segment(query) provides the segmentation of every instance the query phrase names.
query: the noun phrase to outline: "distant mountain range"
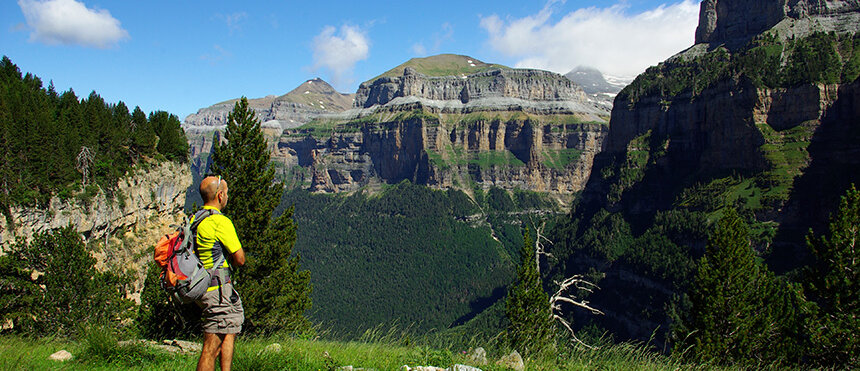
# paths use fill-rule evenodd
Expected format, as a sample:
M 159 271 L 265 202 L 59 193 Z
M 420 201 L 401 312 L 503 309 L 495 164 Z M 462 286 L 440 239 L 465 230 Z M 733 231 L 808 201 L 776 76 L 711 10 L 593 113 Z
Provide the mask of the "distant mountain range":
M 249 104 L 266 127 L 279 127 L 283 129 L 293 128 L 303 125 L 321 114 L 341 112 L 351 107 L 355 94 L 345 94 L 337 92 L 331 85 L 318 77 L 307 81 L 291 91 L 281 96 L 272 95 L 261 98 L 249 99 Z M 187 130 L 220 128 L 225 125 L 227 116 L 232 110 L 237 98 L 215 104 L 209 107 L 203 108 L 185 118 L 184 126 Z
M 615 96 L 625 87 L 633 81 L 633 78 L 627 77 L 618 77 L 605 75 L 596 68 L 585 66 L 578 66 L 566 74 L 564 76 L 580 86 L 593 102 L 600 105 L 605 108 L 611 110 Z

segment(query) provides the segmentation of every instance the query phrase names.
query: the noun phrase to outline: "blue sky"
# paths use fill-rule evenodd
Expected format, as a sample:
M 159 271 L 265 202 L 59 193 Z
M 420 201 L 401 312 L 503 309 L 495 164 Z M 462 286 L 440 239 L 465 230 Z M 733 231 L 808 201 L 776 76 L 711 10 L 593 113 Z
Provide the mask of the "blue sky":
M 183 117 L 213 103 L 245 95 L 250 98 L 284 94 L 310 78 L 321 77 L 343 92 L 354 92 L 360 83 L 412 58 L 444 53 L 464 54 L 486 62 L 565 73 L 579 65 L 592 65 L 612 75 L 632 76 L 693 44 L 699 0 L 545 1 L 412 1 L 390 2 L 327 1 L 202 1 L 180 0 L 118 1 L 96 0 L 7 0 L 0 3 L 0 54 L 7 56 L 22 69 L 54 83 L 59 92 L 73 88 L 80 98 L 95 90 L 109 102 L 123 101 L 130 106 L 140 105 L 144 111 L 165 110 Z

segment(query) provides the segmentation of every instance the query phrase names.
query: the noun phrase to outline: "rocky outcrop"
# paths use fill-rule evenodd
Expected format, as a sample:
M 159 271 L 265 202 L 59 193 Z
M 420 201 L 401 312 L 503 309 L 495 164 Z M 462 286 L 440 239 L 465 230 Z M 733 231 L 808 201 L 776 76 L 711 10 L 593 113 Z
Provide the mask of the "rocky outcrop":
M 497 69 L 460 77 L 456 76 L 432 77 L 417 73 L 414 69 L 407 67 L 401 77 L 383 77 L 369 83 L 363 83 L 356 92 L 355 107 L 364 108 L 388 104 L 398 97 L 413 97 L 429 101 L 458 101 L 463 104 L 483 99 L 500 98 L 511 98 L 526 101 L 547 101 L 556 102 L 563 101 L 586 102 L 586 97 L 581 88 L 562 76 L 548 71 L 521 69 Z
M 727 44 L 731 46 L 740 46 L 753 37 L 775 26 L 785 20 L 813 20 L 817 22 L 821 31 L 857 31 L 860 27 L 860 16 L 857 12 L 860 8 L 860 0 L 777 0 L 757 1 L 735 0 L 706 0 L 701 3 L 699 22 L 695 37 L 696 43 Z
M 185 194 L 193 179 L 187 165 L 170 162 L 163 162 L 155 165 L 140 165 L 117 185 L 114 191 L 115 197 L 108 197 L 102 190 L 87 202 L 81 202 L 75 199 L 64 201 L 54 196 L 45 209 L 13 207 L 11 211 L 11 223 L 0 224 L 0 244 L 4 250 L 20 238 L 26 241 L 36 232 L 57 229 L 73 225 L 89 246 L 99 246 L 91 249 L 98 261 L 97 268 L 101 269 L 119 263 L 123 269 L 131 268 L 136 274 L 136 280 L 132 285 L 132 299 L 138 299 L 145 273 L 146 262 L 151 261 L 151 254 L 142 254 L 143 250 L 151 249 L 160 236 L 170 231 L 170 224 L 180 224 L 184 215 Z

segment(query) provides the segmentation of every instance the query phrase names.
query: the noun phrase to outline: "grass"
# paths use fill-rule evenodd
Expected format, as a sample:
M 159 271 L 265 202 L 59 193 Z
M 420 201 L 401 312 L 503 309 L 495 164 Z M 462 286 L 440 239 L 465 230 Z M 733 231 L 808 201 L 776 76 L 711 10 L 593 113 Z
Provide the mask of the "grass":
M 572 148 L 544 151 L 542 163 L 549 168 L 560 170 L 566 168 L 569 164 L 577 162 L 584 151 L 582 150 Z
M 414 58 L 366 82 L 369 83 L 381 77 L 391 77 L 402 76 L 405 68 L 410 67 L 414 68 L 417 72 L 430 76 L 453 76 L 468 75 L 494 69 L 509 69 L 509 67 L 496 64 L 488 64 L 467 56 L 450 54 L 442 54 L 423 58 Z M 471 60 L 474 67 L 467 62 Z
M 507 369 L 494 363 L 510 351 L 504 348 L 487 347 L 488 365 L 477 365 L 469 361 L 465 353 L 468 349 L 454 348 L 437 339 L 434 345 L 413 343 L 405 333 L 377 331 L 359 341 L 338 341 L 285 338 L 252 338 L 240 337 L 237 342 L 233 369 L 238 370 L 332 370 L 349 365 L 368 369 L 385 370 L 399 370 L 403 365 L 449 367 L 455 364 L 471 365 L 486 371 Z M 101 340 L 88 339 L 80 343 L 68 340 L 23 338 L 15 336 L 2 336 L 0 340 L 0 369 L 59 370 L 164 370 L 194 369 L 198 354 L 172 354 L 150 349 L 140 344 L 121 346 Z M 686 364 L 676 359 L 659 354 L 638 343 L 605 344 L 598 351 L 576 346 L 553 350 L 525 359 L 526 370 L 619 370 L 623 369 L 646 370 L 705 369 L 704 366 Z M 74 360 L 61 363 L 48 360 L 50 354 L 63 348 L 75 356 Z M 266 348 L 276 342 L 282 347 L 279 353 Z

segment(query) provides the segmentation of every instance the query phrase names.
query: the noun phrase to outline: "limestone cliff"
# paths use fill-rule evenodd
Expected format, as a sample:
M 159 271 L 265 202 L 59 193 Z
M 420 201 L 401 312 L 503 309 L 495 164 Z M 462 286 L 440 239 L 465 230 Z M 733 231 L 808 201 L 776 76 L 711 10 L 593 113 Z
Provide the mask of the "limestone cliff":
M 363 83 L 357 91 L 354 106 L 364 108 L 387 104 L 398 97 L 413 97 L 439 101 L 459 101 L 464 104 L 483 98 L 512 98 L 530 101 L 585 101 L 586 97 L 582 89 L 566 79 L 559 79 L 556 74 L 546 71 L 522 69 L 499 69 L 463 76 L 445 76 L 441 77 L 429 76 L 417 72 L 408 66 L 401 77 L 383 77 L 369 83 Z
M 109 198 L 102 190 L 85 204 L 75 199 L 65 201 L 54 196 L 45 209 L 13 207 L 11 211 L 11 223 L 0 224 L 0 246 L 6 248 L 20 238 L 28 240 L 32 233 L 60 228 L 70 225 L 74 226 L 97 257 L 99 270 L 109 266 L 117 265 L 124 269 L 130 268 L 136 273 L 136 280 L 133 284 L 132 297 L 139 298 L 147 265 L 151 258 L 151 250 L 158 238 L 171 230 L 170 224 L 180 224 L 184 215 L 185 193 L 193 180 L 187 165 L 170 162 L 163 162 L 158 164 L 139 166 L 117 185 L 114 198 Z
M 860 29 L 860 14 L 857 13 L 860 8 L 860 0 L 787 0 L 765 1 L 725 0 L 706 0 L 701 3 L 699 23 L 696 32 L 696 43 L 727 44 L 741 47 L 745 42 L 782 22 L 793 23 L 800 21 L 804 24 L 814 23 L 822 31 L 854 32 Z
M 565 195 L 581 190 L 587 179 L 592 158 L 601 145 L 607 126 L 601 123 L 565 123 L 551 122 L 541 123 L 537 119 L 519 118 L 482 117 L 468 123 L 443 123 L 433 116 L 410 118 L 363 124 L 354 131 L 335 131 L 324 137 L 316 137 L 306 130 L 286 131 L 279 141 L 276 159 L 281 159 L 286 167 L 303 167 L 309 169 L 309 173 L 299 180 L 315 191 L 333 192 L 352 191 L 374 182 L 395 183 L 406 180 L 440 189 L 465 188 L 474 183 L 485 189 L 494 186 L 510 190 L 516 188 Z

